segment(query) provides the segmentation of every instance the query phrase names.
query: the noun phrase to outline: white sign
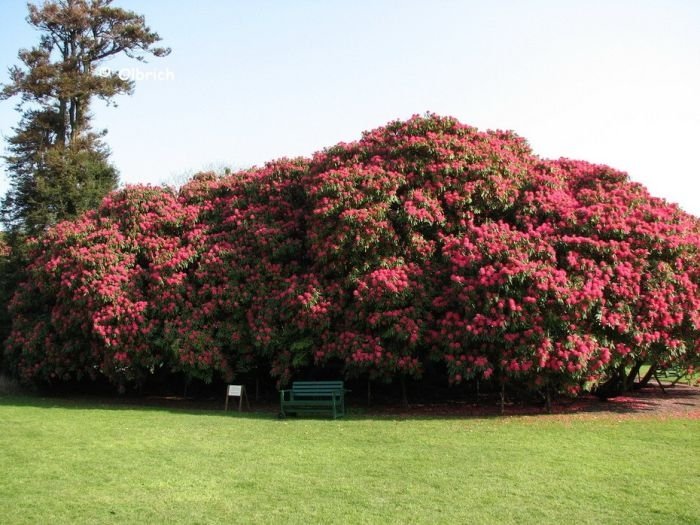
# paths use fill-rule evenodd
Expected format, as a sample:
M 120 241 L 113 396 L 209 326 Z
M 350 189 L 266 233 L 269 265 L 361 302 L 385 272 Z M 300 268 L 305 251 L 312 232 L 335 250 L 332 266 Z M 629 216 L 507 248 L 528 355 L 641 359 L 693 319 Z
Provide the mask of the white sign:
M 228 385 L 227 390 L 227 394 L 225 399 L 225 403 L 224 410 L 227 411 L 228 409 L 228 402 L 230 397 L 238 397 L 239 401 L 238 410 L 241 411 L 242 409 L 243 401 L 244 397 L 249 410 L 250 408 L 248 399 L 244 385 Z

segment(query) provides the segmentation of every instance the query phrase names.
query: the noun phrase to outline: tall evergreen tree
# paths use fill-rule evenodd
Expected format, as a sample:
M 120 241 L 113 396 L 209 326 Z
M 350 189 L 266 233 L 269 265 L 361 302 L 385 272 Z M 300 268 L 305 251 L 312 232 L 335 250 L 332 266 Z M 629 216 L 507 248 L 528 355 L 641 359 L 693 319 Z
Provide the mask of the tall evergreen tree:
M 0 99 L 20 96 L 18 108 L 23 113 L 20 122 L 9 139 L 5 159 L 11 187 L 2 203 L 3 222 L 11 231 L 21 234 L 36 234 L 58 221 L 73 217 L 98 204 L 102 197 L 117 185 L 118 172 L 108 161 L 109 152 L 102 140 L 104 132 L 96 133 L 91 129 L 89 105 L 95 97 L 109 103 L 115 95 L 133 93 L 133 80 L 121 78 L 116 72 L 104 76 L 99 70 L 99 65 L 108 58 L 122 54 L 143 61 L 147 53 L 160 57 L 168 54 L 170 49 L 154 46 L 161 38 L 147 26 L 143 16 L 111 5 L 113 0 L 50 0 L 40 6 L 29 4 L 28 23 L 40 31 L 41 37 L 37 47 L 19 50 L 20 65 L 9 68 L 10 82 L 2 87 Z

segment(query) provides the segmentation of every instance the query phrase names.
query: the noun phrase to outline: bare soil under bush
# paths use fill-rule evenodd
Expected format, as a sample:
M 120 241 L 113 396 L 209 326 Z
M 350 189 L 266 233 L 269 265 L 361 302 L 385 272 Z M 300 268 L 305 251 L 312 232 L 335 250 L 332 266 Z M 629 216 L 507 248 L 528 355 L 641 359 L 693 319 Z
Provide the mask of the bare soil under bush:
M 587 395 L 572 399 L 561 398 L 553 401 L 551 414 L 621 414 L 633 416 L 641 415 L 664 416 L 683 416 L 700 419 L 700 387 L 677 384 L 673 386 L 664 385 L 664 391 L 657 385 L 651 385 L 641 390 L 604 401 L 592 395 Z M 500 399 L 490 398 L 477 403 L 451 403 L 410 405 L 406 408 L 398 405 L 371 407 L 367 412 L 388 415 L 419 416 L 472 417 L 501 415 Z M 543 406 L 519 404 L 505 402 L 503 415 L 509 416 L 546 414 Z

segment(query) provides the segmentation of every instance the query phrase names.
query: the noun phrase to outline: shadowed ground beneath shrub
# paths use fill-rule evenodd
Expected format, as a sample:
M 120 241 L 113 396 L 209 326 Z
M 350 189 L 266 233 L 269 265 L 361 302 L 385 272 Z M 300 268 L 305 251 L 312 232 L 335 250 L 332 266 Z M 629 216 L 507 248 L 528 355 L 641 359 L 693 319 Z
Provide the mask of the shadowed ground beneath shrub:
M 700 387 L 677 383 L 673 385 L 664 383 L 663 391 L 658 385 L 651 385 L 625 395 L 603 401 L 592 395 L 584 395 L 577 398 L 559 398 L 553 401 L 551 414 L 615 414 L 659 416 L 665 415 L 700 418 Z M 472 417 L 534 415 L 546 413 L 543 404 L 533 404 L 506 402 L 502 415 L 499 396 L 490 395 L 481 397 L 478 402 L 473 400 L 410 403 L 408 407 L 396 402 L 375 403 L 369 406 L 363 401 L 350 398 L 348 402 L 348 416 L 369 417 L 373 416 L 410 418 L 415 417 Z M 78 408 L 87 403 L 96 405 L 164 408 L 191 412 L 224 410 L 224 398 L 191 398 L 180 396 L 58 396 L 42 397 L 43 400 L 54 400 L 64 406 L 62 402 L 75 402 Z M 275 401 L 260 401 L 250 400 L 250 411 L 244 409 L 244 413 L 276 416 L 279 412 L 279 403 Z M 237 400 L 229 402 L 229 412 L 237 412 Z M 22 398 L 24 402 L 31 404 L 32 397 Z M 0 398 L 0 406 L 4 400 Z

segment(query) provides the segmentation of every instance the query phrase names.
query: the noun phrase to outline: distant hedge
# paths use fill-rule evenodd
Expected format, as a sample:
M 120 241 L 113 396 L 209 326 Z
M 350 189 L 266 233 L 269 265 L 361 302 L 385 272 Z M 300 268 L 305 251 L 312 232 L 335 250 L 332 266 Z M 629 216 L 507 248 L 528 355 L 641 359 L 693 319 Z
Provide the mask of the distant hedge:
M 458 383 L 476 378 L 538 390 L 577 392 L 610 384 L 624 385 L 643 362 L 659 365 L 692 363 L 700 353 L 700 220 L 653 196 L 622 173 L 609 167 L 568 160 L 544 160 L 534 155 L 523 139 L 509 132 L 479 131 L 450 118 L 426 115 L 367 132 L 358 142 L 338 144 L 307 159 L 280 160 L 221 178 L 201 173 L 178 192 L 166 188 L 135 186 L 108 195 L 99 209 L 71 222 L 63 222 L 33 242 L 28 276 L 10 304 L 14 327 L 6 345 L 5 361 L 24 381 L 49 383 L 102 376 L 117 384 L 139 383 L 162 368 L 207 381 L 232 378 L 254 368 L 267 370 L 283 384 L 310 367 L 336 365 L 349 377 L 362 375 L 387 381 L 403 375 L 418 378 L 430 362 L 444 363 L 445 382 Z

